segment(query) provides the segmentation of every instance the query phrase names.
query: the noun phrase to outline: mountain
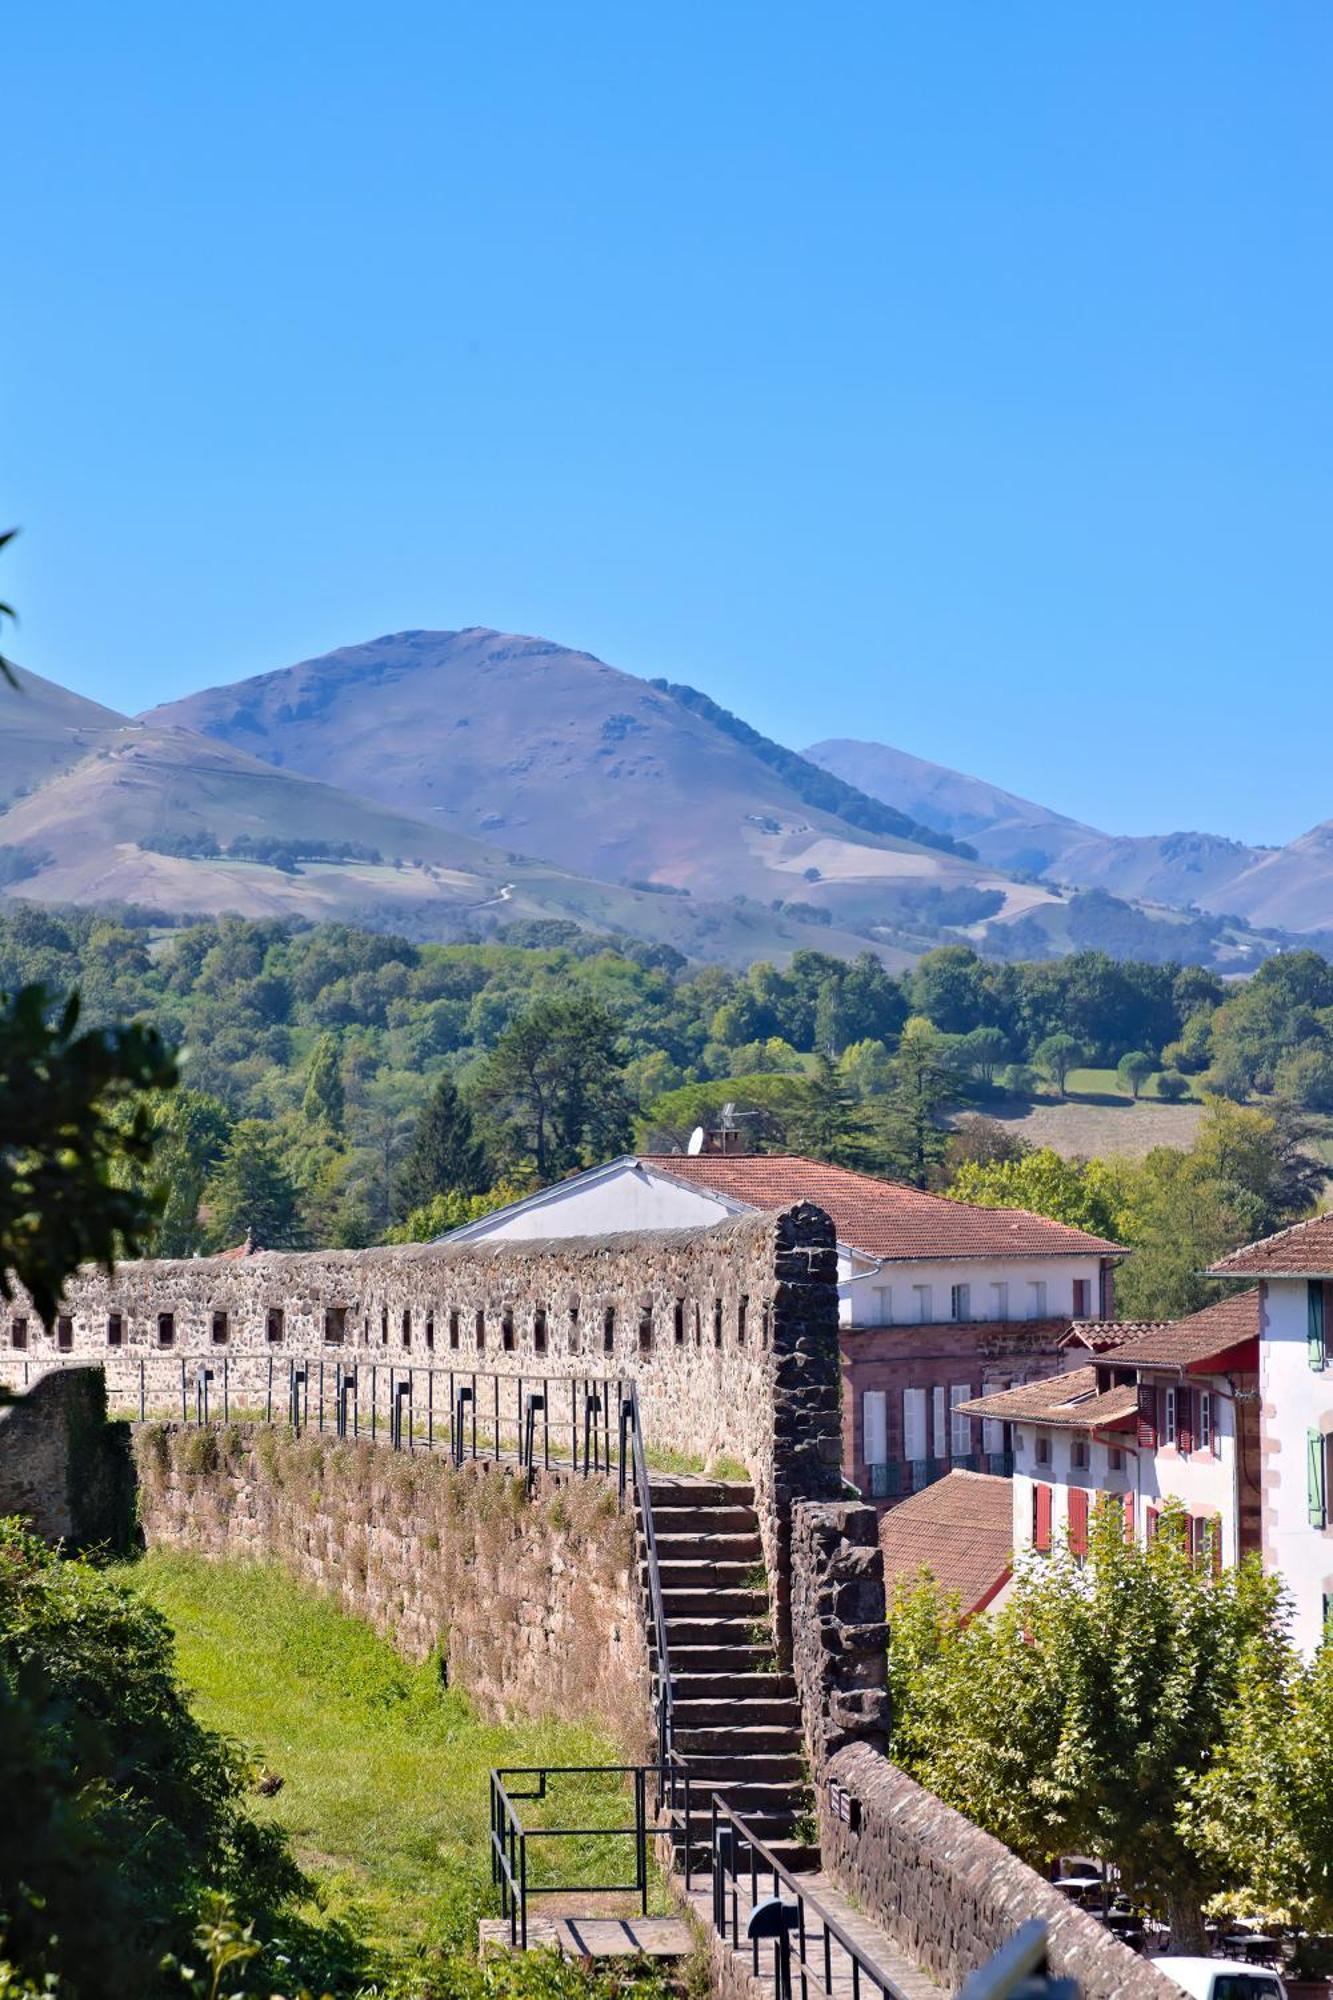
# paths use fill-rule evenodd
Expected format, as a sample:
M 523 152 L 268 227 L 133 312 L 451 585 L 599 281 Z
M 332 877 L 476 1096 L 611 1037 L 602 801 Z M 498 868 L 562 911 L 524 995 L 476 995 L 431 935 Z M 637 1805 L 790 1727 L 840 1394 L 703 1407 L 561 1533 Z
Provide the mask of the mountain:
M 127 718 L 25 669 L 17 689 L 0 688 L 0 809 L 77 763 L 126 724 Z
M 1117 836 L 1072 820 L 981 780 L 932 764 L 884 744 L 831 738 L 808 748 L 804 755 L 817 764 L 939 831 L 964 837 L 989 864 L 1080 889 L 1100 889 L 1125 900 L 1239 916 L 1252 925 L 1295 934 L 1333 930 L 1333 820 L 1279 849 L 1260 849 L 1220 835 L 1190 831 L 1151 836 Z
M 153 712 L 149 721 L 180 723 L 287 770 L 295 770 L 448 827 L 544 857 L 601 881 L 688 893 L 694 898 L 804 907 L 815 920 L 859 931 L 892 918 L 906 892 L 985 892 L 989 904 L 1004 909 L 1014 886 L 936 830 L 829 777 L 688 688 L 645 682 L 585 654 L 538 639 L 474 628 L 458 632 L 404 631 L 230 686 L 206 690 Z

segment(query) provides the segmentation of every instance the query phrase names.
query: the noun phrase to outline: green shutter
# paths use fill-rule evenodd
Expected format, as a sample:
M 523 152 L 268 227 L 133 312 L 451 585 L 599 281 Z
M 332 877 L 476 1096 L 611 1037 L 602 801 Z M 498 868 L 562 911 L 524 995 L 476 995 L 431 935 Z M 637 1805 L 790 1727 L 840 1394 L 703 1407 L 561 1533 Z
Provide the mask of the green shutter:
M 1324 1438 L 1321 1432 L 1311 1429 L 1307 1434 L 1307 1460 L 1309 1521 L 1312 1526 L 1322 1528 L 1327 1524 Z
M 1322 1280 L 1308 1280 L 1307 1285 L 1307 1328 L 1309 1363 L 1312 1369 L 1321 1370 L 1326 1366 L 1324 1291 Z

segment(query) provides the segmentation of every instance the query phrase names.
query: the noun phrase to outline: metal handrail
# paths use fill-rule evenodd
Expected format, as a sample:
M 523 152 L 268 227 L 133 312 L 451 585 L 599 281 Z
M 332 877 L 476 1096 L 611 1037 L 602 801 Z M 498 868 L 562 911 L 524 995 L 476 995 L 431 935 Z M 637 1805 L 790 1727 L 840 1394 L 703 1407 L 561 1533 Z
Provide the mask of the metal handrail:
M 715 1791 L 711 1800 L 712 1911 L 715 1930 L 739 1953 L 748 1935 L 742 1932 L 738 1889 L 742 1881 L 748 1879 L 751 1909 L 760 1902 L 761 1890 L 781 1899 L 784 1889 L 794 1902 L 794 1932 L 787 1969 L 799 1973 L 802 2000 L 808 2000 L 812 1990 L 830 2000 L 835 1991 L 832 1949 L 834 1942 L 851 1962 L 851 2000 L 859 2000 L 863 1980 L 888 2000 L 910 2000 L 906 1990 L 883 1968 L 875 1965 L 863 1948 L 800 1879 L 792 1873 Z M 775 1947 L 775 1986 L 783 1985 L 783 1953 Z M 759 1977 L 759 1938 L 751 1935 L 752 1970 Z M 821 1962 L 811 1961 L 808 1954 L 811 1945 L 822 1942 Z M 741 1871 L 740 1854 L 743 1849 L 749 1855 L 749 1870 Z M 817 1918 L 817 1925 L 807 1925 L 808 1913 Z M 727 1879 L 732 1884 L 728 1909 Z
M 633 1475 L 644 1547 L 656 1654 L 654 1697 L 658 1765 L 665 1771 L 674 1765 L 674 1695 L 664 1601 L 657 1546 L 650 1485 L 635 1383 L 631 1379 L 622 1406 L 628 1417 Z
M 533 1884 L 528 1879 L 527 1843 L 532 1839 L 575 1838 L 633 1839 L 635 1843 L 635 1881 L 595 1885 L 590 1894 L 635 1894 L 645 1916 L 648 1908 L 648 1839 L 673 1832 L 673 1824 L 649 1824 L 647 1800 L 649 1778 L 655 1779 L 659 1805 L 665 1794 L 662 1771 L 656 1765 L 621 1765 L 498 1767 L 490 1771 L 490 1838 L 492 1883 L 500 1890 L 501 1916 L 509 1921 L 511 1945 L 528 1948 L 528 1900 L 539 1895 L 565 1895 L 588 1885 L 559 1883 Z M 606 1775 L 633 1779 L 634 1824 L 605 1827 L 567 1826 L 525 1826 L 515 1807 L 514 1800 L 541 1800 L 547 1797 L 547 1779 L 551 1777 Z M 533 1788 L 510 1787 L 505 1780 L 535 1778 Z

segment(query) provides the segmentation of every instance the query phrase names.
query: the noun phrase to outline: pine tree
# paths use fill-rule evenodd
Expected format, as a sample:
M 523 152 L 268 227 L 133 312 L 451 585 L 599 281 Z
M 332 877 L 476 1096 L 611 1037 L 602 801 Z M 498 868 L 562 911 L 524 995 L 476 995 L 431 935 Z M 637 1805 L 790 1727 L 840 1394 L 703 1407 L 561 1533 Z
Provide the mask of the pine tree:
M 341 1051 L 339 1039 L 334 1033 L 324 1033 L 316 1043 L 310 1061 L 302 1104 L 302 1115 L 308 1124 L 322 1126 L 332 1134 L 342 1133 L 345 1113 L 345 1100 L 341 1069 Z
M 216 1172 L 205 1185 L 204 1204 L 209 1216 L 209 1237 L 213 1248 L 230 1247 L 248 1238 L 257 1248 L 280 1249 L 299 1247 L 298 1193 L 281 1160 L 266 1122 L 248 1118 L 235 1125 Z
M 826 1050 L 819 1051 L 814 1071 L 805 1084 L 801 1107 L 789 1130 L 793 1150 L 815 1159 L 845 1166 L 861 1165 L 864 1155 L 864 1133 L 856 1114 L 852 1095 L 838 1066 Z
M 399 1218 L 429 1203 L 436 1195 L 456 1192 L 467 1195 L 479 1193 L 488 1183 L 485 1152 L 474 1130 L 472 1117 L 450 1076 L 440 1077 L 421 1117 L 395 1183 L 395 1202 Z

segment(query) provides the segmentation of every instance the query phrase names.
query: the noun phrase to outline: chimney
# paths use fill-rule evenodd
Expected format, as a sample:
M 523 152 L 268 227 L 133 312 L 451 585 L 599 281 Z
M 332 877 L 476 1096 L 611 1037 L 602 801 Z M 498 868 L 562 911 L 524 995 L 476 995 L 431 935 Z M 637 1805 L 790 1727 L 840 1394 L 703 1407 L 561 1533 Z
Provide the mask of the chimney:
M 744 1136 L 741 1130 L 735 1127 L 706 1129 L 701 1150 L 705 1155 L 722 1156 L 742 1155 L 746 1150 Z

